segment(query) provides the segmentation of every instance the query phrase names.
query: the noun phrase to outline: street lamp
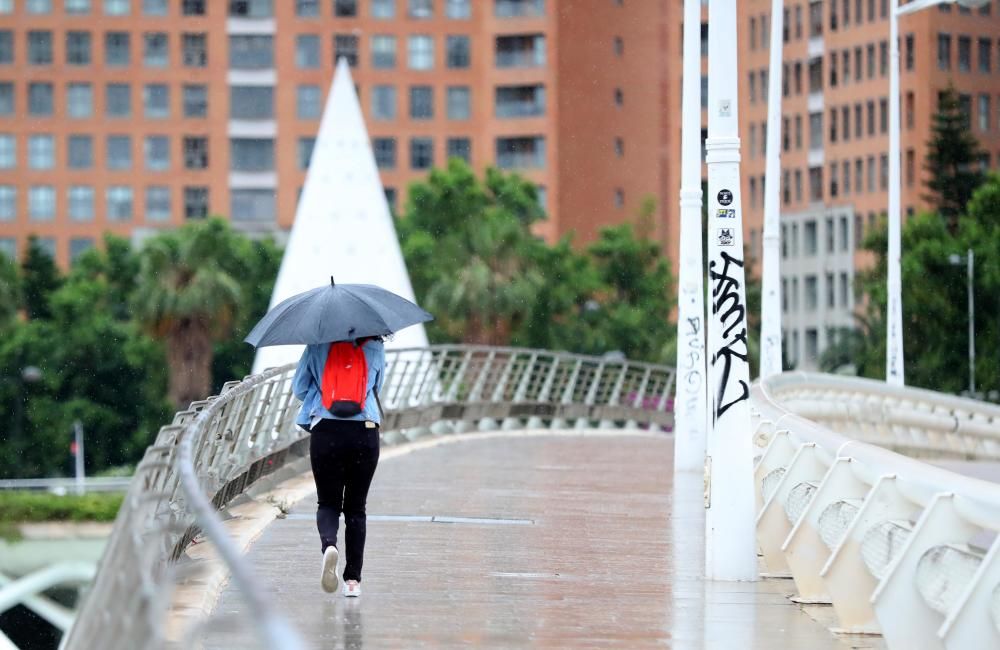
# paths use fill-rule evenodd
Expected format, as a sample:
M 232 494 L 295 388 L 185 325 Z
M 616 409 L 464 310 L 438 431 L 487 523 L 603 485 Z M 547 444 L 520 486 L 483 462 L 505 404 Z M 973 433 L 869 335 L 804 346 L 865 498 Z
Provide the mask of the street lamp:
M 968 328 L 969 382 L 969 396 L 975 399 L 975 355 L 974 322 L 974 253 L 970 247 L 967 251 L 966 261 L 967 271 Z M 963 263 L 962 256 L 958 254 L 951 254 L 948 261 L 953 265 L 959 266 Z
M 6 377 L 2 378 L 3 381 L 11 383 L 16 387 L 16 393 L 14 397 L 14 403 L 13 420 L 11 424 L 13 430 L 9 438 L 13 441 L 19 442 L 23 436 L 24 421 L 24 387 L 29 384 L 37 383 L 42 380 L 43 376 L 42 370 L 36 366 L 29 365 L 23 367 L 16 377 Z
M 887 337 L 886 360 L 886 381 L 891 384 L 904 385 L 904 368 L 902 330 L 901 274 L 900 268 L 901 230 L 901 174 L 899 78 L 900 74 L 898 28 L 898 16 L 909 14 L 933 6 L 945 4 L 955 4 L 972 9 L 988 4 L 992 0 L 914 0 L 900 7 L 897 0 L 892 0 L 890 20 L 890 58 L 889 175 L 888 218 Z

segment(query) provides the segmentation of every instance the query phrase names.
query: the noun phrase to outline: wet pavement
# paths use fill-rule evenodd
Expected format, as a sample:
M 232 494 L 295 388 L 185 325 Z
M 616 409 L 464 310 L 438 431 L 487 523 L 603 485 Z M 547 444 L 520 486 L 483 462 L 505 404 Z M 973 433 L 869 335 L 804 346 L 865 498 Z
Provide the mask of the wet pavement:
M 812 650 L 851 648 L 786 599 L 793 589 L 790 581 L 774 580 L 751 583 L 706 583 L 701 580 L 703 515 L 700 474 L 673 485 L 670 437 L 619 435 L 495 437 L 445 444 L 386 459 L 380 464 L 369 499 L 369 522 L 362 597 L 354 601 L 321 591 L 319 584 L 320 550 L 314 522 L 315 496 L 305 499 L 265 530 L 248 554 L 270 597 L 304 635 L 312 648 L 440 648 L 447 647 L 642 648 L 649 647 L 745 649 L 807 648 Z M 204 644 L 208 648 L 257 648 L 240 592 L 231 584 L 223 592 Z

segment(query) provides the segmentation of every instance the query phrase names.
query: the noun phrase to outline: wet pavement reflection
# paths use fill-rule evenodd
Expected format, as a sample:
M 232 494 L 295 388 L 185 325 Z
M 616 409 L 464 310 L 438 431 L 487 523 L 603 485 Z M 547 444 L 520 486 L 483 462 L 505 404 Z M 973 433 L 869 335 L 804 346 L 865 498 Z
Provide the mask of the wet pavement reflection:
M 695 473 L 673 481 L 670 437 L 642 435 L 494 437 L 442 445 L 384 460 L 376 475 L 369 501 L 368 541 L 361 599 L 352 600 L 319 589 L 319 544 L 313 520 L 314 497 L 298 504 L 288 518 L 272 523 L 248 553 L 272 598 L 314 648 L 439 648 L 443 647 L 644 648 L 849 648 L 785 597 L 793 590 L 790 582 L 706 583 L 701 579 L 703 540 L 702 476 Z M 205 637 L 205 648 L 253 647 L 253 630 L 248 621 L 236 628 L 211 630 Z M 242 595 L 231 585 L 223 593 L 216 611 L 227 619 L 244 609 Z

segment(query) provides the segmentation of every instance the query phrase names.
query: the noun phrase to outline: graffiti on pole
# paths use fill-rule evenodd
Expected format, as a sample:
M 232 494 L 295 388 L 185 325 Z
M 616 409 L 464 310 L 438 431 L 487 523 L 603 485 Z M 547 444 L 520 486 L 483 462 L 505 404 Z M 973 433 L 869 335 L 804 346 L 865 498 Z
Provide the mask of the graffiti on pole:
M 720 271 L 716 261 L 712 260 L 709 265 L 710 280 L 712 284 L 712 314 L 718 316 L 723 328 L 720 347 L 712 354 L 712 365 L 722 362 L 714 414 L 716 420 L 734 405 L 749 398 L 749 385 L 739 378 L 735 386 L 730 386 L 730 376 L 736 363 L 746 364 L 748 360 L 746 309 L 742 297 L 742 282 L 739 274 L 730 273 L 736 269 L 743 270 L 744 260 L 725 251 L 719 251 L 723 263 Z

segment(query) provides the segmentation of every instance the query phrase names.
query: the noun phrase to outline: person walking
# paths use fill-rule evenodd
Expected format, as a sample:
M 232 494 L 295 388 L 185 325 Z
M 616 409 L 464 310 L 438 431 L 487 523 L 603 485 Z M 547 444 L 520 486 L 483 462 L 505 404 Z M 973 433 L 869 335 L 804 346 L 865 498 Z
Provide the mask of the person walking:
M 385 355 L 383 342 L 379 336 L 359 340 L 307 345 L 293 378 L 293 393 L 303 402 L 295 423 L 311 433 L 310 457 L 318 498 L 317 522 L 322 554 L 321 587 L 330 594 L 338 588 L 338 531 L 341 512 L 345 521 L 344 547 L 346 560 L 343 572 L 343 594 L 347 597 L 359 597 L 366 532 L 366 499 L 379 459 L 381 417 L 378 396 L 384 381 Z

